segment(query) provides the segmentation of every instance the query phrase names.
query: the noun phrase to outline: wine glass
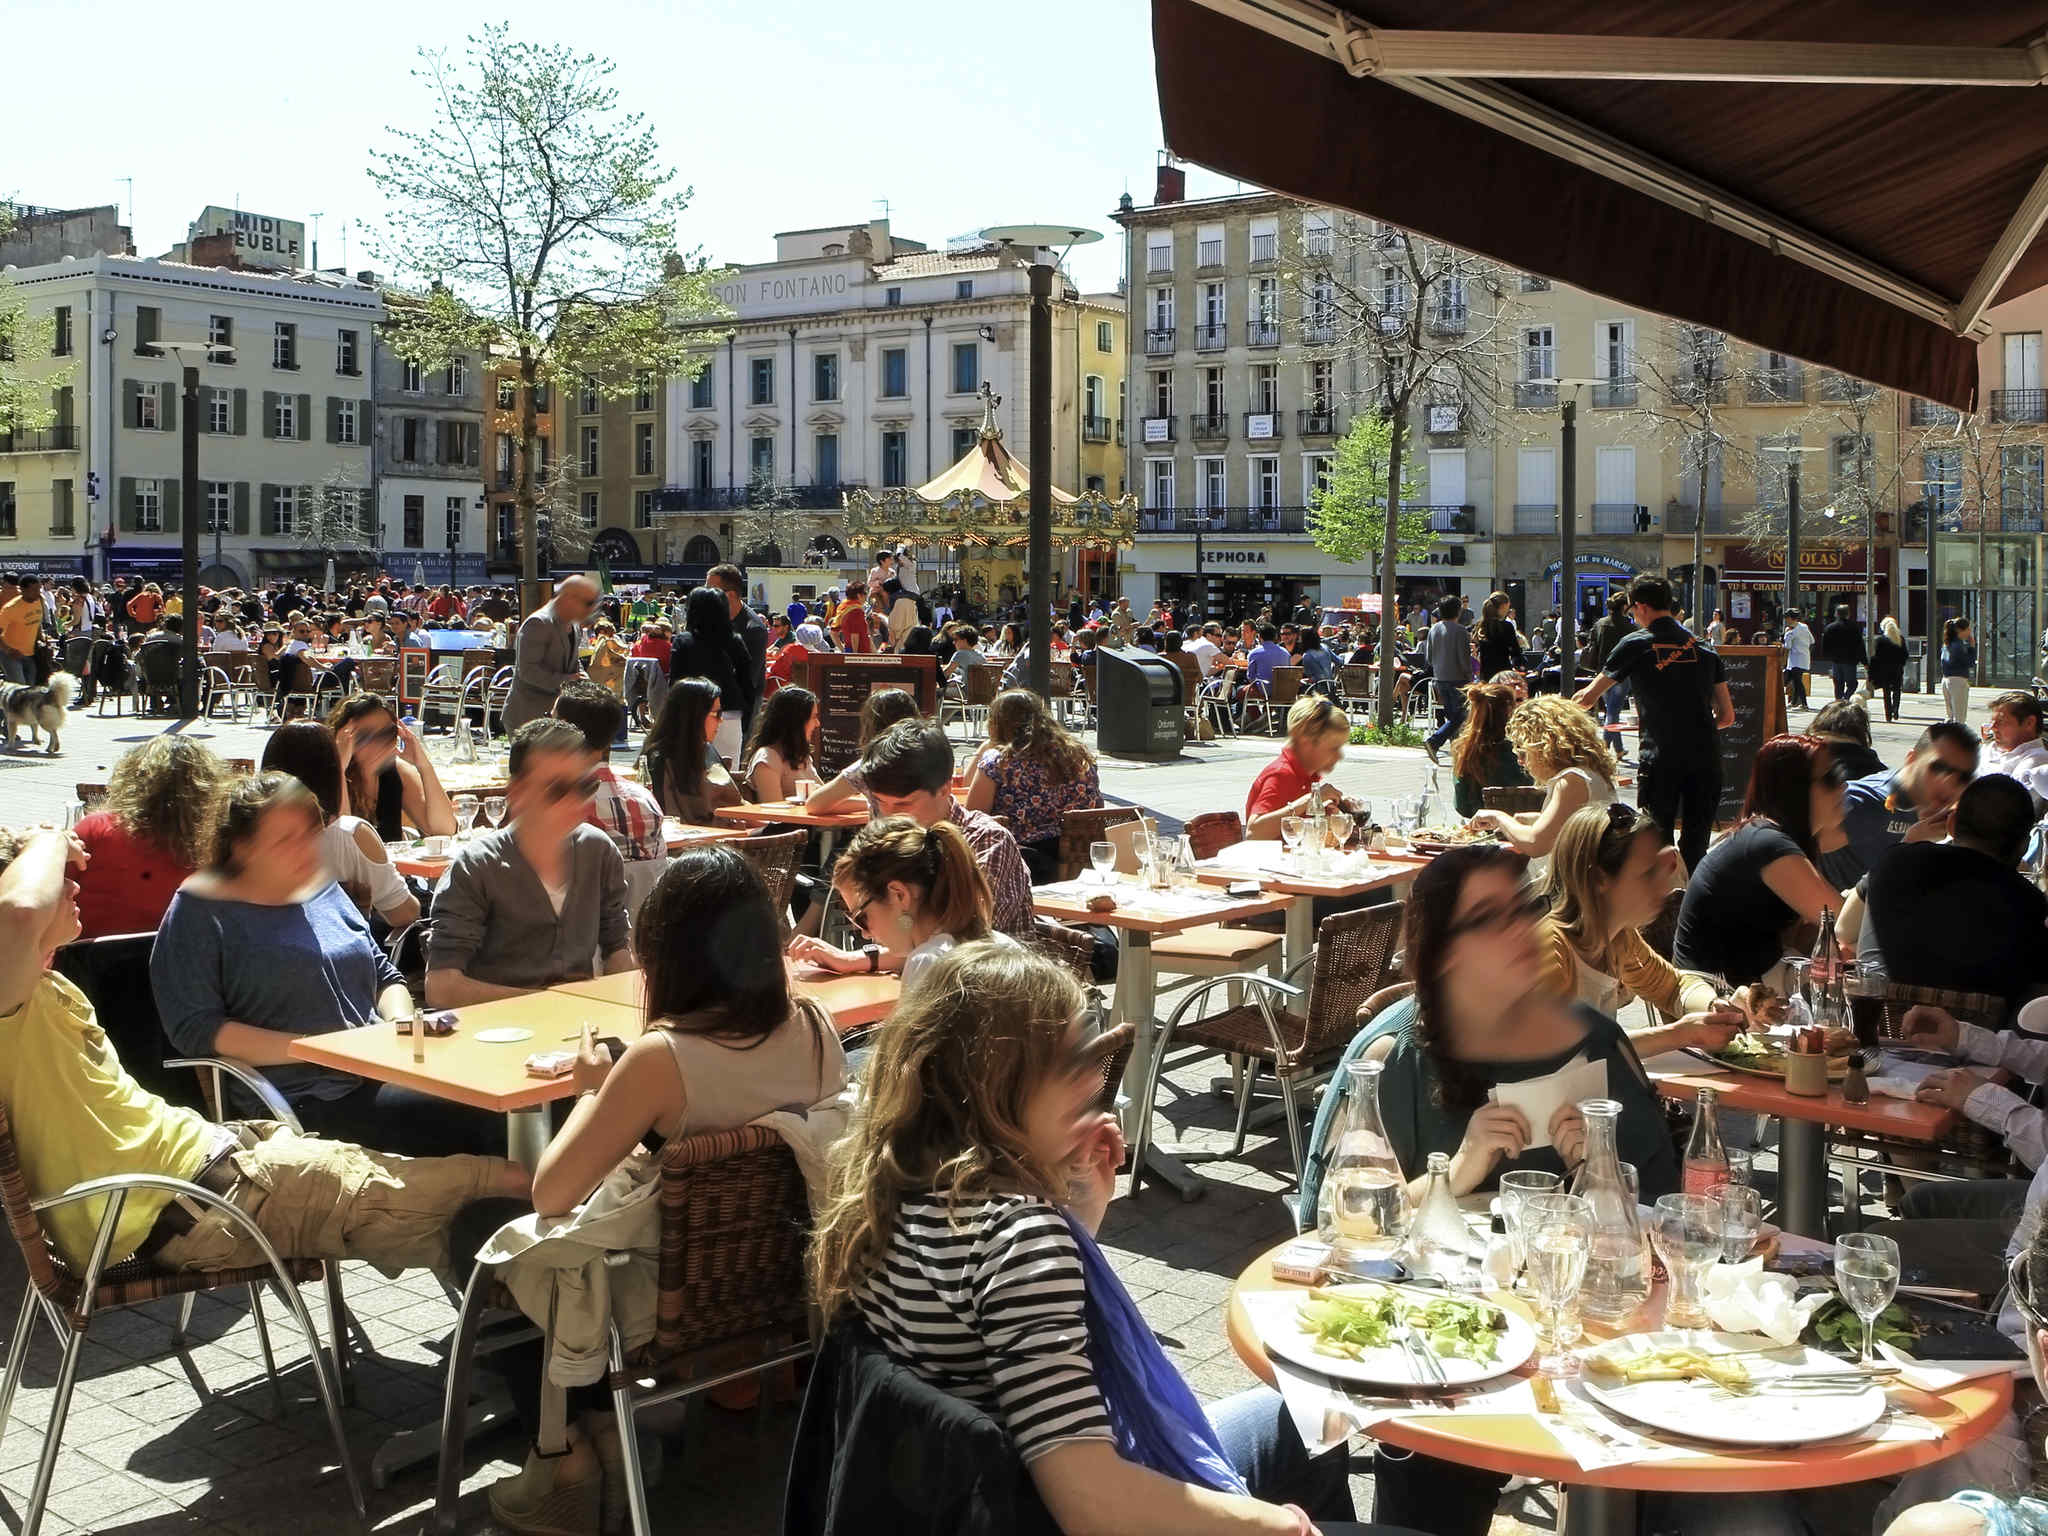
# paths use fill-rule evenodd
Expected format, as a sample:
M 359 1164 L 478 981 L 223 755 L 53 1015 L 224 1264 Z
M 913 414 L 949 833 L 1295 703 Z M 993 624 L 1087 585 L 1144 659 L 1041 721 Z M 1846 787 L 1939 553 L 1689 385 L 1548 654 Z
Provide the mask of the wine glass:
M 1700 1288 L 1703 1275 L 1721 1255 L 1724 1230 L 1721 1202 L 1710 1196 L 1676 1193 L 1658 1198 L 1650 1226 L 1651 1240 L 1669 1275 L 1665 1322 L 1671 1328 L 1706 1328 L 1711 1322 L 1701 1302 Z
M 1100 883 L 1111 883 L 1117 858 L 1117 849 L 1114 843 L 1106 840 L 1092 842 L 1090 846 L 1090 861 L 1096 877 Z
M 1865 1366 L 1872 1362 L 1875 1318 L 1891 1303 L 1900 1279 L 1900 1254 L 1895 1240 L 1873 1233 L 1849 1233 L 1836 1238 L 1834 1269 L 1838 1292 L 1863 1323 L 1863 1340 L 1857 1363 Z
M 506 810 L 506 798 L 501 795 L 490 795 L 483 801 L 483 813 L 493 827 L 503 826 Z
M 1753 1249 L 1762 1224 L 1762 1198 L 1759 1191 L 1747 1185 L 1730 1182 L 1712 1192 L 1721 1205 L 1722 1236 L 1721 1257 L 1723 1262 L 1734 1264 L 1744 1261 Z
M 1352 815 L 1339 809 L 1332 809 L 1326 816 L 1326 828 L 1330 846 L 1340 851 L 1347 847 L 1356 823 Z
M 459 794 L 452 798 L 452 805 L 459 834 L 473 830 L 475 821 L 480 808 L 478 797 L 468 794 Z
M 1498 1184 L 1498 1196 L 1504 1227 L 1508 1237 L 1515 1278 L 1519 1282 L 1526 1263 L 1521 1207 L 1527 1199 L 1537 1195 L 1562 1192 L 1562 1178 L 1558 1175 L 1541 1169 L 1513 1169 L 1501 1175 Z
M 1282 817 L 1279 825 L 1280 837 L 1284 852 L 1290 855 L 1296 854 L 1307 825 L 1305 818 L 1298 815 Z
M 1563 1316 L 1578 1295 L 1590 1253 L 1593 1220 L 1591 1204 L 1579 1197 L 1555 1192 L 1526 1197 L 1521 1206 L 1527 1272 L 1543 1321 L 1537 1371 L 1550 1378 L 1576 1375 L 1577 1363 L 1562 1347 Z

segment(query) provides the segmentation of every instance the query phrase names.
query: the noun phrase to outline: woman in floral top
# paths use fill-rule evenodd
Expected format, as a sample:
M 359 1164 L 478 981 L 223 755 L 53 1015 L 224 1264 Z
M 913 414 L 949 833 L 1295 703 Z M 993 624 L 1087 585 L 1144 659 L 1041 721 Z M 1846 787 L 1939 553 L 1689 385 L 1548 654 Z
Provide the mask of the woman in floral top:
M 967 808 L 1008 818 L 1034 883 L 1051 879 L 1057 867 L 1060 836 L 1065 812 L 1101 805 L 1098 767 L 1090 750 L 1056 721 L 1043 699 L 1026 690 L 1016 689 L 1000 693 L 990 706 L 988 738 L 970 769 L 965 796 Z

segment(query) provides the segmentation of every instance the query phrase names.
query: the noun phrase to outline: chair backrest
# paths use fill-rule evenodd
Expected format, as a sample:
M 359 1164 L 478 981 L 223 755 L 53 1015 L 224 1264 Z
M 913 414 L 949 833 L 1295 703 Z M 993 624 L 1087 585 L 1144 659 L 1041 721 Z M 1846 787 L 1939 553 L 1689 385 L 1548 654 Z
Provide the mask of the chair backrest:
M 808 1333 L 809 1309 L 803 1262 L 811 1228 L 806 1186 L 792 1150 L 775 1132 L 755 1125 L 675 1139 L 664 1148 L 660 1165 L 660 1237 L 654 1350 L 663 1358 L 768 1329 L 793 1329 L 799 1337 Z
M 1200 663 L 1192 653 L 1184 651 L 1166 653 L 1166 659 L 1174 663 L 1182 673 L 1184 681 L 1184 699 L 1193 701 L 1200 689 L 1202 681 Z
M 1089 866 L 1089 847 L 1093 842 L 1103 840 L 1110 826 L 1137 820 L 1139 811 L 1129 806 L 1106 806 L 1067 811 L 1063 814 L 1056 873 L 1059 880 L 1072 880 Z
M 1093 985 L 1093 962 L 1094 940 L 1092 935 L 1067 926 L 1054 918 L 1035 916 L 1032 938 L 1033 946 L 1070 971 L 1086 987 Z
M 389 698 L 395 694 L 398 674 L 396 658 L 384 657 L 380 658 L 367 658 L 358 662 L 355 672 L 356 686 L 362 691 L 381 695 Z
M 1685 892 L 1680 888 L 1667 893 L 1662 911 L 1656 919 L 1641 929 L 1641 936 L 1652 951 L 1668 961 L 1674 959 L 1675 937 Z
M 1307 1027 L 1301 1054 L 1309 1059 L 1348 1039 L 1357 1030 L 1359 1009 L 1375 994 L 1397 978 L 1396 957 L 1405 910 L 1404 903 L 1394 902 L 1327 916 L 1319 926 L 1307 1010 Z
M 1927 987 L 1892 981 L 1886 981 L 1878 1024 L 1879 1039 L 1896 1040 L 1901 1037 L 1901 1025 L 1905 1015 L 1915 1005 L 1929 1005 L 1942 1008 L 1958 1019 L 1995 1031 L 2005 1026 L 2009 1010 L 2007 1001 L 2003 996 L 1945 988 Z
M 627 860 L 624 865 L 627 891 L 626 902 L 629 917 L 637 922 L 639 909 L 668 866 L 668 859 L 664 857 L 642 860 Z
M 149 962 L 155 939 L 154 932 L 108 936 L 74 942 L 55 950 L 51 967 L 74 984 L 93 1006 L 98 1022 L 130 1076 L 140 1085 L 173 1103 L 199 1108 L 189 1075 L 167 1072 L 163 1066 L 166 1042 L 149 972 Z
M 76 796 L 82 808 L 89 813 L 102 808 L 109 792 L 107 784 L 79 782 L 75 787 Z
M 1050 660 L 1048 664 L 1048 696 L 1055 699 L 1071 696 L 1074 690 L 1075 667 L 1071 661 Z
M 6 1105 L 0 1103 L 0 1205 L 4 1207 L 10 1230 L 21 1252 L 29 1280 L 39 1293 L 71 1311 L 81 1290 L 78 1280 L 63 1269 L 31 1203 L 32 1195 L 20 1165 L 17 1149 L 12 1135 L 10 1112 Z
M 144 643 L 136 653 L 138 670 L 145 684 L 153 688 L 176 688 L 179 682 L 180 643 L 172 640 L 157 640 Z
M 82 675 L 90 663 L 96 641 L 92 636 L 75 636 L 66 640 L 63 647 L 64 669 L 76 675 Z
M 1525 812 L 1541 812 L 1549 791 L 1541 786 L 1486 786 L 1481 793 L 1484 808 L 1515 814 Z
M 1275 707 L 1291 705 L 1299 699 L 1303 673 L 1301 668 L 1276 666 L 1273 671 L 1269 695 L 1270 703 Z
M 992 702 L 1000 689 L 1000 682 L 1004 669 L 1003 665 L 987 663 L 969 664 L 965 691 L 966 703 L 977 706 L 984 706 Z
M 1198 859 L 1206 859 L 1244 839 L 1244 823 L 1239 813 L 1234 811 L 1215 811 L 1201 814 L 1184 823 L 1184 833 L 1189 839 L 1194 856 Z
M 799 863 L 807 835 L 803 830 L 786 833 L 759 835 L 739 840 L 734 845 L 759 869 L 769 889 L 781 925 L 786 936 L 789 926 L 788 910 L 794 897 Z
M 1366 700 L 1374 695 L 1377 669 L 1373 666 L 1346 664 L 1339 667 L 1337 673 L 1338 689 L 1341 696 L 1348 700 Z

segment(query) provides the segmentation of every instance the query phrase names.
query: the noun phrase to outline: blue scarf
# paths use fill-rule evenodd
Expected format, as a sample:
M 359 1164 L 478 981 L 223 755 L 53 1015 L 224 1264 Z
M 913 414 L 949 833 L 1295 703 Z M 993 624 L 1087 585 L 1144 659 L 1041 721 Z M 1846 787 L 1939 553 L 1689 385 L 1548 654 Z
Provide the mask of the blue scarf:
M 1227 1493 L 1248 1494 L 1247 1487 L 1218 1444 L 1213 1429 L 1195 1397 L 1164 1352 L 1120 1280 L 1084 1226 L 1064 1211 L 1078 1249 L 1086 1288 L 1086 1318 L 1091 1362 L 1121 1457 L 1179 1481 Z

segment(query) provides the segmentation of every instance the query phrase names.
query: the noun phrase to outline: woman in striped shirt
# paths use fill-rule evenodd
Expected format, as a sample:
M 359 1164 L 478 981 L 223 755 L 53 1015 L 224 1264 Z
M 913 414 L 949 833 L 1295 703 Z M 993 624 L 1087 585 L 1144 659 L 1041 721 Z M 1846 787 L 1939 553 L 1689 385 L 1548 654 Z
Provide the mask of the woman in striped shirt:
M 1092 1235 L 1111 1197 L 1125 1146 L 1112 1117 L 1097 1110 L 1103 1061 L 1123 1042 L 1123 1029 L 1083 1042 L 1080 988 L 1062 968 L 1026 949 L 981 942 L 960 945 L 933 963 L 879 1036 L 866 1102 L 834 1156 L 833 1192 L 820 1219 L 811 1258 L 814 1294 L 827 1320 L 854 1313 L 889 1353 L 929 1383 L 983 1410 L 1005 1427 L 1050 1514 L 1063 1530 L 1144 1533 L 1313 1533 L 1312 1518 L 1352 1518 L 1345 1454 L 1310 1458 L 1275 1392 L 1261 1388 L 1212 1406 L 1204 1429 L 1225 1467 L 1206 1485 L 1157 1471 L 1126 1453 L 1127 1429 L 1147 1408 L 1103 1387 L 1127 1361 L 1096 1362 L 1089 1331 L 1129 1301 L 1093 1250 Z

